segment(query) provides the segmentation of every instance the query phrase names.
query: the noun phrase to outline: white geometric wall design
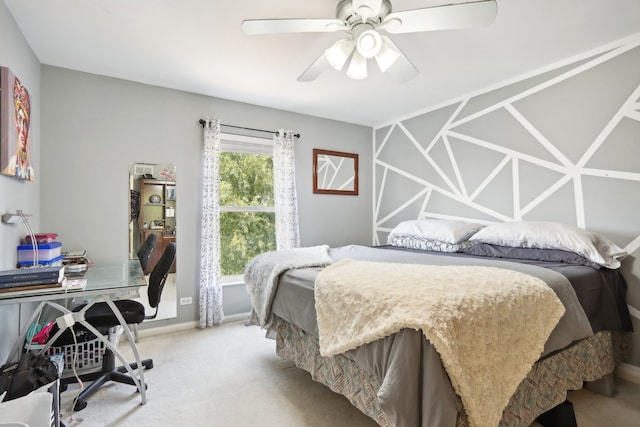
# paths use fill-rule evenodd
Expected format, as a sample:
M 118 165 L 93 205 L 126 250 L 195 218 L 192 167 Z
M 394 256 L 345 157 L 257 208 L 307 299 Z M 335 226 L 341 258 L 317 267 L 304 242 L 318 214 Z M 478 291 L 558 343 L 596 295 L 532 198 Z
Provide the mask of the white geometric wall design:
M 551 220 L 570 223 L 599 232 L 612 239 L 630 254 L 640 250 L 640 34 L 522 80 L 478 94 L 470 95 L 445 106 L 398 120 L 374 130 L 374 245 L 385 244 L 388 233 L 401 220 L 425 218 L 459 219 L 484 223 L 518 220 Z M 640 289 L 630 288 L 630 304 L 640 307 Z M 633 317 L 640 318 L 640 311 L 631 307 Z
M 468 115 L 460 114 L 472 98 L 463 99 L 436 134 L 428 141 L 410 131 L 405 124 L 406 120 L 397 122 L 383 129 L 382 138 L 376 140 L 374 158 L 377 174 L 382 173 L 381 185 L 376 186 L 376 201 L 375 234 L 390 231 L 391 227 L 382 226 L 417 198 L 423 199 L 423 208 L 418 217 L 471 219 L 484 222 L 518 220 L 526 219 L 527 214 L 569 183 L 573 185 L 573 201 L 575 205 L 575 217 L 572 222 L 581 227 L 586 227 L 582 190 L 582 178 L 586 176 L 614 179 L 640 181 L 640 165 L 637 171 L 626 171 L 588 167 L 589 162 L 604 144 L 611 133 L 626 119 L 640 124 L 640 83 L 636 85 L 596 137 L 588 143 L 577 161 L 572 161 L 541 132 L 517 107 L 518 102 L 599 65 L 636 47 L 625 45 L 599 56 L 525 90 L 509 96 Z M 462 126 L 492 114 L 503 116 L 507 115 L 527 133 L 527 140 L 519 147 L 509 147 L 460 130 Z M 423 190 L 407 199 L 384 217 L 378 215 L 380 207 L 385 198 L 385 175 L 389 173 L 396 173 L 423 186 Z M 413 145 L 410 156 L 413 162 L 419 156 L 425 167 L 437 173 L 439 183 L 428 180 L 413 171 L 407 171 L 400 162 L 390 162 L 380 155 L 389 145 L 397 145 L 399 131 Z M 495 183 L 496 177 L 507 174 L 511 179 L 509 196 L 513 204 L 507 213 L 478 202 L 481 193 Z M 428 199 L 435 192 L 466 205 L 483 214 L 478 218 L 470 218 L 454 214 L 430 211 Z M 520 181 L 522 170 L 527 170 L 539 168 L 539 178 L 529 185 L 544 185 L 535 198 L 521 198 L 522 186 Z M 460 157 L 475 156 L 483 150 L 487 151 L 483 164 L 477 165 L 473 172 L 463 170 L 459 163 Z M 640 247 L 640 239 L 636 239 L 624 248 L 631 253 Z M 636 71 L 640 77 L 640 62 Z M 636 140 L 636 146 L 640 146 L 640 140 Z

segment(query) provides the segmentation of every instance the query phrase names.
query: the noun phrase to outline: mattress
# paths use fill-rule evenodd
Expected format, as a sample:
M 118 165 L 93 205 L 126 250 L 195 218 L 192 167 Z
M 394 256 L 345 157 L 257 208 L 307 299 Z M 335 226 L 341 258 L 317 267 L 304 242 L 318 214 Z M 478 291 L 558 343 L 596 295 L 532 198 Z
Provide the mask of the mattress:
M 558 262 L 550 262 L 502 258 L 498 260 L 459 253 L 430 252 L 389 246 L 366 247 L 355 245 L 329 249 L 329 253 L 334 262 L 347 258 L 394 262 L 419 262 L 430 263 L 429 259 L 439 259 L 438 264 L 458 263 L 467 264 L 474 262 L 490 265 L 512 266 L 516 264 L 532 266 L 547 269 L 558 273 L 567 278 L 574 290 L 577 298 L 586 315 L 594 333 L 601 331 L 632 331 L 631 319 L 628 310 L 625 297 L 627 288 L 626 282 L 619 270 L 605 269 L 596 269 L 581 265 L 575 265 Z M 313 291 L 315 278 L 322 268 L 309 268 L 289 270 L 281 275 L 276 296 L 271 310 L 284 319 L 292 322 L 313 335 L 318 337 Z
M 411 426 L 453 426 L 465 420 L 460 398 L 456 395 L 435 349 L 419 331 L 405 329 L 388 337 L 362 346 L 332 358 L 320 358 L 323 365 L 343 361 L 353 367 L 369 391 L 375 390 L 375 409 L 370 411 L 371 404 L 354 404 L 382 425 Z M 553 357 L 569 346 L 605 331 L 620 333 L 631 330 L 631 323 L 624 299 L 626 284 L 618 271 L 605 269 L 599 270 L 589 267 L 550 262 L 497 259 L 460 254 L 429 252 L 387 247 L 367 247 L 351 245 L 330 250 L 330 256 L 335 261 L 346 258 L 376 261 L 449 265 L 490 265 L 517 270 L 543 278 L 546 283 L 568 281 L 570 290 L 562 299 L 566 306 L 576 305 L 564 315 L 577 318 L 565 330 L 555 331 L 545 347 L 543 358 Z M 291 343 L 284 345 L 282 334 L 304 334 L 306 340 L 317 341 L 318 335 L 313 286 L 320 268 L 291 269 L 281 275 L 271 310 L 276 320 L 271 328 L 279 335 L 279 352 L 301 364 L 298 357 L 291 356 Z M 611 372 L 612 368 L 606 372 L 592 372 L 576 381 L 597 379 L 591 377 Z M 303 352 L 312 360 L 321 357 L 307 347 Z M 572 384 L 572 388 L 579 388 L 581 384 Z M 603 357 L 592 352 L 591 357 Z M 580 324 L 580 316 L 587 316 Z

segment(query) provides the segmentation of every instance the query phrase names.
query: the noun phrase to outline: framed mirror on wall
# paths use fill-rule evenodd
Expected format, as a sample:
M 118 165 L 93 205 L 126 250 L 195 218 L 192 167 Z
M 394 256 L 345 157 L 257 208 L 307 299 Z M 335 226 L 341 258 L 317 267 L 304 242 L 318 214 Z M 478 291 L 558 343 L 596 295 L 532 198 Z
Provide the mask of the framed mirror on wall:
M 128 251 L 130 259 L 138 259 L 142 248 L 146 241 L 151 242 L 151 252 L 146 263 L 142 263 L 147 281 L 168 243 L 177 241 L 177 212 L 176 169 L 171 163 L 158 164 L 139 162 L 130 162 L 129 167 L 129 198 L 130 212 L 128 230 L 129 236 L 128 240 L 129 244 Z M 177 299 L 176 274 L 178 261 L 176 257 L 165 284 L 155 320 L 173 318 L 177 317 Z M 156 311 L 149 306 L 145 288 L 138 300 L 145 305 L 147 314 L 151 315 Z
M 358 154 L 319 149 L 313 149 L 313 194 L 358 195 Z

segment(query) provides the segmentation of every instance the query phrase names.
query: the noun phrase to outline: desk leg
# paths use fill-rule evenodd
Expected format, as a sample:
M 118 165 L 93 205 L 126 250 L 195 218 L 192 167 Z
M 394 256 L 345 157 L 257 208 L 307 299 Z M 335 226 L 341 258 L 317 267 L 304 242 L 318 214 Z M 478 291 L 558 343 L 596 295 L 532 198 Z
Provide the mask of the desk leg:
M 139 388 L 141 396 L 142 404 L 146 404 L 146 384 L 144 380 L 144 367 L 143 367 L 136 343 L 128 325 L 125 321 L 120 311 L 108 295 L 103 296 L 103 297 L 118 319 L 123 328 L 135 357 L 136 363 L 137 364 L 140 384 Z M 133 371 L 125 359 L 121 357 L 123 364 L 127 369 L 130 375 L 134 375 Z
M 133 336 L 120 311 L 108 295 L 99 295 L 90 302 L 79 312 L 73 313 L 77 323 L 81 324 L 90 331 L 112 351 L 118 358 L 129 374 L 132 378 L 141 395 L 142 404 L 146 404 L 146 384 L 144 378 L 144 368 Z M 102 298 L 110 308 L 123 328 L 128 340 L 136 361 L 138 374 L 130 367 L 128 362 L 106 336 L 85 320 L 85 314 L 86 310 L 97 302 L 98 298 Z M 68 309 L 52 301 L 41 301 L 36 309 L 32 314 L 24 327 L 18 340 L 14 345 L 6 363 L 12 362 L 15 355 L 20 354 L 20 350 L 24 345 L 25 338 L 31 325 L 34 321 L 41 313 L 44 307 L 48 305 L 58 310 L 63 314 L 72 312 Z M 41 351 L 45 352 L 62 333 L 64 329 L 60 329 Z
M 25 343 L 25 339 L 27 334 L 30 327 L 34 321 L 41 313 L 43 309 L 46 304 L 46 301 L 41 301 L 36 309 L 29 318 L 26 324 L 22 329 L 20 336 L 14 345 L 11 351 L 7 360 L 7 363 L 14 362 L 13 357 L 20 354 L 21 350 Z
M 117 307 L 108 295 L 99 295 L 109 306 L 123 328 L 133 352 L 137 366 L 138 376 L 115 346 L 102 334 L 93 326 L 85 320 L 85 313 L 90 307 L 96 303 L 97 298 L 87 304 L 82 310 L 77 313 L 82 317 L 78 322 L 84 326 L 101 340 L 118 358 L 134 381 L 141 395 L 142 404 L 146 404 L 146 384 L 144 380 L 144 369 L 134 340 L 129 328 Z

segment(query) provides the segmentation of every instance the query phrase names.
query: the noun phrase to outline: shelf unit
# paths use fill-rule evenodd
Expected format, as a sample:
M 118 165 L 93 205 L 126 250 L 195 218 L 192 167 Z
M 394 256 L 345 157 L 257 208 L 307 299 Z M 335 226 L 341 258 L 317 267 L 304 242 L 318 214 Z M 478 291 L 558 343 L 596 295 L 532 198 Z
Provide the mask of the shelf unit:
M 175 182 L 144 178 L 139 178 L 140 198 L 140 213 L 138 219 L 138 224 L 140 232 L 140 242 L 144 242 L 150 234 L 157 234 L 156 245 L 148 262 L 145 273 L 150 273 L 156 265 L 168 243 L 176 241 L 176 211 Z M 174 263 L 170 272 L 175 272 L 176 264 Z

